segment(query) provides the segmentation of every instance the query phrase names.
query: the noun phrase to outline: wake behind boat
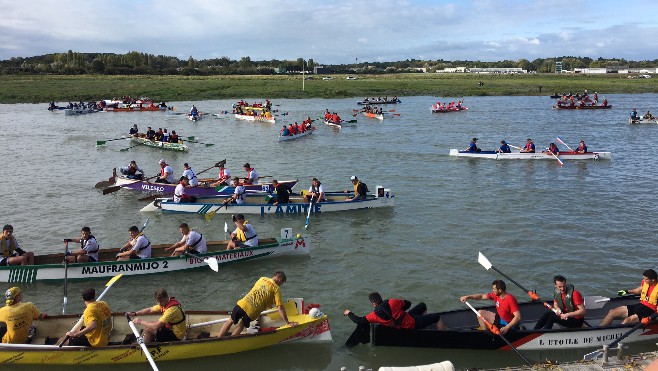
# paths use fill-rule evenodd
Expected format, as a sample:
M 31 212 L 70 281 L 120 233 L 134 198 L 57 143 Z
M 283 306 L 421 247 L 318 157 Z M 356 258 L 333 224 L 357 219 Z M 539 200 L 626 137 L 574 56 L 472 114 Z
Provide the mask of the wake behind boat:
M 305 342 L 328 342 L 332 340 L 328 319 L 321 311 L 305 308 L 303 298 L 287 299 L 284 305 L 288 319 L 299 324 L 294 327 L 287 326 L 277 311 L 265 311 L 254 323 L 254 327 L 246 326 L 242 334 L 234 336 L 217 337 L 221 327 L 230 316 L 230 311 L 185 311 L 186 333 L 184 340 L 172 342 L 164 342 L 148 344 L 149 351 L 156 362 L 179 360 L 224 355 L 258 349 L 284 343 Z M 113 327 L 107 347 L 57 346 L 52 342 L 70 330 L 72 324 L 78 319 L 78 315 L 49 316 L 44 320 L 35 322 L 36 335 L 31 344 L 0 344 L 0 364 L 15 364 L 38 365 L 44 367 L 52 365 L 97 365 L 144 364 L 147 360 L 137 343 L 121 344 L 133 333 L 123 313 L 112 313 Z M 147 321 L 158 321 L 159 314 L 139 316 Z
M 290 203 L 286 204 L 273 205 L 269 203 L 270 195 L 256 194 L 246 194 L 244 204 L 223 204 L 231 196 L 210 197 L 201 197 L 194 203 L 175 203 L 172 199 L 166 198 L 157 199 L 140 210 L 144 212 L 160 211 L 171 212 L 179 212 L 203 214 L 213 213 L 228 214 L 293 214 L 306 215 L 310 211 L 315 214 L 320 213 L 394 206 L 394 196 L 390 189 L 386 189 L 382 186 L 377 186 L 375 193 L 368 194 L 366 200 L 348 202 L 345 198 L 351 194 L 344 192 L 325 192 L 327 201 L 309 204 L 304 197 L 296 196 L 290 197 Z
M 98 262 L 76 263 L 69 263 L 66 271 L 63 265 L 64 253 L 41 255 L 35 256 L 35 265 L 0 266 L 0 282 L 18 282 L 29 283 L 37 281 L 53 281 L 64 280 L 66 275 L 68 280 L 81 280 L 100 279 L 110 277 L 120 273 L 127 276 L 174 272 L 183 270 L 200 269 L 209 269 L 204 259 L 215 259 L 219 265 L 247 261 L 264 257 L 309 254 L 311 246 L 308 236 L 294 235 L 291 229 L 286 228 L 281 231 L 281 237 L 259 239 L 259 246 L 229 250 L 225 250 L 229 241 L 207 241 L 208 252 L 203 254 L 172 257 L 170 251 L 165 251 L 171 244 L 151 245 L 152 253 L 152 258 L 135 260 L 116 261 L 116 255 L 120 249 L 100 249 Z
M 596 326 L 609 310 L 619 306 L 639 303 L 639 296 L 629 296 L 609 298 L 595 297 L 585 297 L 585 306 L 587 310 L 585 320 L 590 326 L 568 329 L 557 326 L 549 330 L 533 330 L 535 324 L 548 309 L 540 302 L 518 303 L 522 318 L 522 330 L 506 332 L 505 336 L 517 350 L 547 350 L 570 349 L 602 347 L 618 338 L 637 324 L 624 325 L 618 324 L 602 327 Z M 362 338 L 360 342 L 370 342 L 376 346 L 388 346 L 488 350 L 510 350 L 509 346 L 499 337 L 488 331 L 477 329 L 478 323 L 475 314 L 469 309 L 465 309 L 440 313 L 441 319 L 449 329 L 444 331 L 430 329 L 404 330 L 378 325 L 370 325 L 370 339 Z M 658 337 L 658 323 L 653 323 L 643 328 L 639 329 L 624 340 L 624 344 L 644 341 L 655 341 Z M 495 307 L 480 308 L 496 312 Z
M 457 149 L 451 149 L 448 155 L 452 156 L 474 158 L 482 158 L 500 160 L 514 159 L 535 160 L 555 160 L 555 157 L 546 151 L 531 153 L 521 152 L 517 151 L 509 153 L 500 153 L 496 151 L 485 151 L 475 152 L 461 151 Z M 562 160 L 598 160 L 602 159 L 607 160 L 611 160 L 611 152 L 588 152 L 584 153 L 570 152 L 560 152 L 558 157 Z

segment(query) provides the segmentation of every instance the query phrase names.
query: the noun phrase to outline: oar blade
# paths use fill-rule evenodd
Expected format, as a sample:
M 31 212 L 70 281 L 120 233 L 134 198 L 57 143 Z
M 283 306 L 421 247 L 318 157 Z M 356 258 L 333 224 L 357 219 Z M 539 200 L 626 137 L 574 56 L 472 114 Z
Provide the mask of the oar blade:
M 216 210 L 209 212 L 204 215 L 205 219 L 206 222 L 210 222 L 215 215 L 216 214 Z
M 108 142 L 106 141 L 97 141 L 96 144 L 96 146 L 101 146 L 106 144 Z
M 214 272 L 218 272 L 218 264 L 217 260 L 213 257 L 210 257 L 203 259 Z
M 113 193 L 121 189 L 123 187 L 119 186 L 112 186 L 114 187 L 110 187 L 103 189 L 102 194 L 105 195 L 111 193 Z
M 105 286 L 108 287 L 112 286 L 115 282 L 121 278 L 123 274 L 119 274 L 115 276 L 112 279 L 107 282 Z
M 478 259 L 478 263 L 482 265 L 486 270 L 489 270 L 492 266 L 492 265 L 488 259 L 480 252 L 479 251 Z

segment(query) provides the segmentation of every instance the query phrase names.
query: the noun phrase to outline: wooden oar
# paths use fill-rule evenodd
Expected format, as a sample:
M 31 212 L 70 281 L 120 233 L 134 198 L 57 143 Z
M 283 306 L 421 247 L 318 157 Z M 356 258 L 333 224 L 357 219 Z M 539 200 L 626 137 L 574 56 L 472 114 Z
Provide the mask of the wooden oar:
M 127 137 L 123 136 L 125 137 L 117 138 L 113 139 L 105 140 L 96 141 L 96 146 L 106 145 L 106 142 L 119 140 L 125 139 L 129 139 L 129 137 Z
M 100 301 L 109 290 L 116 281 L 122 277 L 122 274 L 118 274 L 112 278 L 106 283 L 106 287 L 102 293 L 98 296 L 96 300 Z M 82 325 L 83 323 L 84 317 L 83 319 L 82 315 L 78 321 L 69 332 L 77 331 Z M 64 340 L 59 344 L 59 347 L 62 347 L 63 344 L 71 338 L 67 335 Z
M 624 339 L 640 328 L 647 325 L 652 321 L 658 318 L 658 313 L 653 313 L 651 316 L 643 318 L 639 323 L 607 346 L 609 349 L 614 347 L 618 344 Z M 583 360 L 591 360 L 599 358 L 603 354 L 603 350 L 598 350 L 584 355 Z
M 193 143 L 198 144 L 203 144 L 208 147 L 210 146 L 214 146 L 214 144 L 212 143 L 205 143 L 192 140 L 187 140 L 179 139 L 183 142 Z
M 478 262 L 487 270 L 492 269 L 513 283 L 517 286 L 522 290 L 528 294 L 531 299 L 536 301 L 540 301 L 540 299 L 536 293 L 527 289 L 498 269 L 492 265 L 490 261 L 479 251 Z M 545 306 L 555 312 L 557 311 L 550 305 L 546 302 L 542 302 Z
M 136 338 L 137 342 L 141 348 L 151 367 L 155 371 L 159 371 L 158 367 L 152 357 L 150 352 L 143 339 L 129 315 L 126 312 L 125 316 L 128 320 L 129 326 Z
M 483 321 L 489 328 L 492 333 L 499 336 L 511 349 L 515 351 L 518 356 L 529 366 L 533 365 L 514 347 L 500 331 L 497 327 L 489 322 L 467 301 L 463 302 L 476 314 L 478 318 L 482 319 Z
M 141 143 L 138 143 L 129 147 L 120 149 L 121 152 L 124 152 L 129 150 L 135 147 L 142 145 Z
M 122 188 L 122 186 L 114 186 L 110 187 L 103 189 L 102 194 L 104 195 L 115 192 Z

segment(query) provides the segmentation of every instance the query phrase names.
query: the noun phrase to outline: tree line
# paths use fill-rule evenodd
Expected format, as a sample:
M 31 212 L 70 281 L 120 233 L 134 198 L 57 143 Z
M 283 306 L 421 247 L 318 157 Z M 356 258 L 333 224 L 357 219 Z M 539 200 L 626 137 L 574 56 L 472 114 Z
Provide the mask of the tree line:
M 73 75 L 95 74 L 114 75 L 266 75 L 282 73 L 290 73 L 313 72 L 314 67 L 321 66 L 312 59 L 252 61 L 250 57 L 243 57 L 239 60 L 233 60 L 227 57 L 198 60 L 191 56 L 186 60 L 170 56 L 149 54 L 133 51 L 126 54 L 104 53 L 81 53 L 70 51 L 63 53 L 59 53 L 28 57 L 15 57 L 0 62 L 0 74 L 50 74 Z M 532 61 L 525 59 L 490 62 L 461 60 L 453 61 L 436 60 L 430 61 L 413 59 L 394 62 L 361 62 L 352 64 L 322 65 L 324 73 L 380 73 L 421 72 L 421 68 L 428 72 L 433 72 L 447 68 L 461 67 L 472 68 L 521 68 L 529 72 L 550 73 L 555 72 L 556 62 L 562 62 L 562 70 L 572 70 L 576 68 L 602 68 L 616 66 L 634 68 L 658 68 L 658 60 L 630 61 L 623 59 L 613 59 L 564 56 L 553 58 L 539 58 Z

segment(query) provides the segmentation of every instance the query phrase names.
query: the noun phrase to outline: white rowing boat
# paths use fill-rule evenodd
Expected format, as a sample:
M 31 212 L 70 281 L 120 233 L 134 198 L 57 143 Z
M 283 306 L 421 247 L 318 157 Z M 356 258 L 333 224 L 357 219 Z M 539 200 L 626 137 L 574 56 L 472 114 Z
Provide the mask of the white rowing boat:
M 474 153 L 470 152 L 461 151 L 457 149 L 451 149 L 449 155 L 452 156 L 474 158 L 483 158 L 499 160 L 514 159 L 539 160 L 555 160 L 555 157 L 548 152 L 545 151 L 533 153 L 516 152 L 508 153 L 499 153 L 495 151 L 483 151 Z M 611 152 L 588 152 L 584 153 L 568 152 L 560 152 L 558 157 L 562 160 L 598 160 L 602 159 L 607 160 L 611 160 Z
M 342 120 L 338 123 L 334 123 L 333 121 L 325 120 L 324 119 L 324 124 L 335 127 L 340 128 L 349 126 L 354 127 L 356 126 L 356 120 L 350 120 L 348 121 Z
M 314 129 L 313 127 L 313 129 L 304 131 L 304 132 L 293 135 L 288 135 L 284 136 L 280 134 L 279 135 L 277 139 L 277 141 L 282 142 L 280 141 L 285 141 L 297 139 L 301 137 L 307 136 L 312 134 Z
M 235 114 L 235 118 L 237 119 L 249 121 L 254 121 L 270 123 L 275 123 L 276 121 L 275 117 L 273 116 L 265 116 L 259 115 L 253 116 L 255 115 L 249 115 Z
M 366 200 L 358 201 L 345 201 L 352 193 L 338 192 L 329 192 L 325 193 L 327 201 L 310 204 L 303 197 L 297 196 L 290 197 L 290 202 L 286 204 L 273 205 L 268 203 L 270 195 L 256 194 L 246 194 L 245 203 L 240 205 L 236 204 L 223 204 L 229 196 L 219 197 L 199 197 L 195 203 L 176 203 L 170 198 L 163 198 L 157 199 L 140 210 L 144 212 L 151 212 L 155 211 L 193 213 L 202 214 L 214 213 L 229 214 L 290 214 L 307 215 L 310 206 L 311 212 L 316 214 L 330 212 L 377 208 L 394 206 L 394 196 L 390 189 L 386 189 L 382 186 L 377 186 L 375 193 L 368 194 Z

